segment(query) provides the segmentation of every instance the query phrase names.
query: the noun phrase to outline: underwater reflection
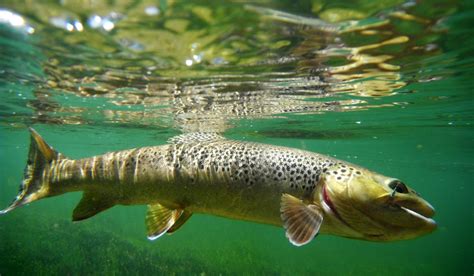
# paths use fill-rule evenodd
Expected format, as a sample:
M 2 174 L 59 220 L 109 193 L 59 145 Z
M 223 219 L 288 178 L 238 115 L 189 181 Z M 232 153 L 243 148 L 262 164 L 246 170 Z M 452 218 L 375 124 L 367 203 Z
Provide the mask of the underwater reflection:
M 33 120 L 49 123 L 82 124 L 97 122 L 173 127 L 186 131 L 223 131 L 231 126 L 233 120 L 244 118 L 269 118 L 294 113 L 341 112 L 390 106 L 390 102 L 381 104 L 370 99 L 394 95 L 407 84 L 403 76 L 404 66 L 398 59 L 414 58 L 421 51 L 437 54 L 432 47 L 422 48 L 426 34 L 410 34 L 411 24 L 429 31 L 433 37 L 437 31 L 429 28 L 434 22 L 410 14 L 410 4 L 381 12 L 375 17 L 365 17 L 356 20 L 346 18 L 340 10 L 321 10 L 321 19 L 288 13 L 275 9 L 235 3 L 229 3 L 215 7 L 206 4 L 186 3 L 170 3 L 151 6 L 142 1 L 130 7 L 125 0 L 109 4 L 78 1 L 58 3 L 35 3 L 18 8 L 26 14 L 35 14 L 35 33 L 39 38 L 37 45 L 46 57 L 42 68 L 46 80 L 36 84 L 33 95 L 27 106 L 34 110 Z

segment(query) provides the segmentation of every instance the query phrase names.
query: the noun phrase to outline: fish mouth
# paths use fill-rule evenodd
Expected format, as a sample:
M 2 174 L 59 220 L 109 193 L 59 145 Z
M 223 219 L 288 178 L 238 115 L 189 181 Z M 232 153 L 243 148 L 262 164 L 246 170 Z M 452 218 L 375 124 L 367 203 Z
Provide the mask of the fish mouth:
M 396 199 L 392 197 L 386 204 L 388 203 L 389 208 L 395 211 L 405 214 L 405 218 L 403 224 L 401 225 L 397 223 L 394 226 L 405 228 L 408 232 L 413 231 L 413 228 L 418 229 L 412 233 L 414 233 L 413 237 L 414 237 L 434 231 L 437 227 L 437 223 L 431 218 L 434 216 L 435 212 L 434 208 L 427 202 L 420 198 L 410 200 L 406 198 L 402 199 Z M 331 201 L 330 191 L 326 185 L 322 185 L 321 193 L 322 197 L 322 202 L 325 209 L 331 212 L 336 219 L 349 228 L 363 235 L 365 239 L 377 241 L 382 241 L 402 239 L 408 239 L 406 238 L 391 238 L 392 234 L 378 231 L 366 232 L 368 231 L 358 231 L 341 216 L 332 200 Z M 385 223 L 392 225 L 393 221 L 391 220 Z
M 430 217 L 425 216 L 419 213 L 405 207 L 401 206 L 400 207 L 401 209 L 408 213 L 412 216 L 420 219 L 424 221 L 429 224 L 436 226 L 436 222 Z
M 397 208 L 404 211 L 404 212 L 412 217 L 422 221 L 429 225 L 436 227 L 436 222 L 432 219 L 435 213 L 434 208 L 427 202 L 421 199 L 416 202 L 404 201 L 398 201 L 392 202 L 391 206 Z

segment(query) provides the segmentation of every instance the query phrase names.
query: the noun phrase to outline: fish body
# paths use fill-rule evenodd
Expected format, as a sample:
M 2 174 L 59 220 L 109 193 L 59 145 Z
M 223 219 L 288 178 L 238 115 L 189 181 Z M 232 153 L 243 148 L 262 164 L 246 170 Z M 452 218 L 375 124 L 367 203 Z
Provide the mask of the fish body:
M 317 233 L 333 234 L 353 238 L 379 241 L 412 238 L 432 231 L 436 225 L 430 217 L 434 214 L 433 208 L 405 185 L 398 180 L 380 175 L 355 165 L 320 154 L 296 149 L 257 143 L 229 140 L 214 133 L 194 133 L 181 135 L 170 139 L 168 144 L 107 153 L 103 155 L 76 160 L 67 158 L 53 149 L 32 129 L 32 140 L 24 182 L 17 198 L 3 213 L 35 200 L 74 191 L 84 191 L 83 197 L 73 213 L 73 220 L 84 220 L 115 205 L 149 205 L 146 221 L 149 239 L 155 239 L 166 233 L 172 233 L 181 227 L 195 212 L 285 227 L 287 238 L 295 245 L 307 244 Z M 379 218 L 392 213 L 404 213 L 395 223 Z M 406 197 L 404 205 L 397 203 L 396 193 Z M 389 210 L 387 214 L 379 207 L 385 204 Z M 400 187 L 389 187 L 397 182 Z M 376 191 L 370 188 L 371 184 L 377 187 Z

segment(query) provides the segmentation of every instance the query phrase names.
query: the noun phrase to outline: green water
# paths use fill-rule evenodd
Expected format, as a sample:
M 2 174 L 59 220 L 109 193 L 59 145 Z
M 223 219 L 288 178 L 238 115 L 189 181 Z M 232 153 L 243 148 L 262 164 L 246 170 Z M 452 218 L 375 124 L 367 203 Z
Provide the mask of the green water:
M 298 1 L 263 1 L 257 5 L 239 1 L 222 3 L 201 1 L 7 1 L 0 4 L 0 208 L 6 207 L 16 195 L 26 161 L 29 139 L 27 127 L 32 126 L 56 149 L 72 158 L 88 157 L 109 151 L 166 143 L 167 139 L 179 133 L 200 130 L 222 132 L 226 137 L 305 149 L 330 155 L 403 180 L 416 190 L 436 208 L 437 231 L 413 240 L 388 243 L 376 243 L 322 235 L 303 247 L 292 247 L 281 228 L 196 214 L 176 233 L 150 243 L 145 236 L 145 206 L 118 206 L 81 223 L 71 223 L 71 213 L 82 194 L 73 193 L 38 201 L 0 217 L 0 275 L 96 274 L 101 275 L 190 275 L 274 274 L 291 275 L 470 275 L 474 273 L 472 181 L 474 169 L 473 97 L 474 53 L 473 27 L 474 9 L 471 1 Z

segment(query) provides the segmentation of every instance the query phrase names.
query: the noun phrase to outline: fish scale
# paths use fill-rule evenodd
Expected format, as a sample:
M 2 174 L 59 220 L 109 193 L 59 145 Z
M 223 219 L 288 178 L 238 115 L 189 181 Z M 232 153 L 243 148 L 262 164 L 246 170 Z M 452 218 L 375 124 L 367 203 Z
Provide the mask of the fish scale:
M 300 246 L 312 240 L 317 233 L 325 233 L 360 239 L 381 241 L 412 238 L 433 231 L 437 224 L 431 219 L 434 209 L 414 191 L 397 179 L 386 177 L 349 163 L 320 154 L 297 149 L 251 142 L 229 140 L 215 133 L 194 133 L 179 135 L 169 140 L 168 144 L 106 153 L 102 155 L 76 160 L 67 158 L 50 147 L 35 131 L 31 129 L 32 140 L 24 179 L 19 194 L 11 205 L 0 213 L 4 214 L 22 205 L 44 198 L 75 191 L 83 191 L 83 197 L 73 212 L 73 221 L 84 220 L 116 205 L 148 205 L 146 220 L 148 237 L 152 240 L 177 230 L 195 213 L 201 213 L 279 226 L 283 226 L 291 243 Z

